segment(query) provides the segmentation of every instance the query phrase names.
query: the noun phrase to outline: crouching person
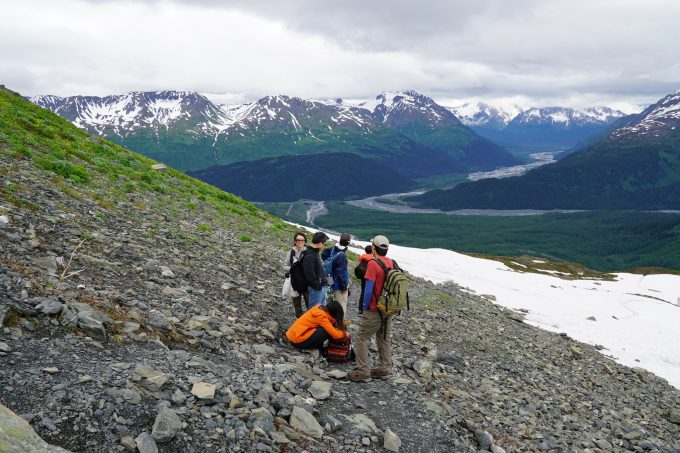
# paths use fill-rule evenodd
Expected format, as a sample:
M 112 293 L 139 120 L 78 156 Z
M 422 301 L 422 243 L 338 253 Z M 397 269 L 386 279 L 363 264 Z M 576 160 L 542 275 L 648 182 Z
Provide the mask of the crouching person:
M 346 338 L 347 334 L 343 321 L 344 317 L 344 313 L 341 305 L 335 301 L 331 301 L 326 306 L 320 305 L 315 305 L 294 322 L 292 326 L 287 330 L 286 335 L 295 349 L 318 349 L 323 356 L 324 351 L 324 343 L 331 338 L 335 340 L 342 340 Z

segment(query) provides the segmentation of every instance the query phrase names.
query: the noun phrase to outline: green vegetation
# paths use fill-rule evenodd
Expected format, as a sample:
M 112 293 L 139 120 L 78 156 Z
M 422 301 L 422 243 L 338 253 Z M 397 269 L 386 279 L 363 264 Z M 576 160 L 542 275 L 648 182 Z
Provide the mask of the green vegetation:
M 231 231 L 245 233 L 242 238 L 253 240 L 252 235 L 266 232 L 270 237 L 272 232 L 276 237 L 292 235 L 292 228 L 246 201 L 170 168 L 154 169 L 156 162 L 103 139 L 91 136 L 49 111 L 36 106 L 0 85 L 0 173 L 11 183 L 0 185 L 0 199 L 19 207 L 41 210 L 38 194 L 33 194 L 31 185 L 22 185 L 13 180 L 12 174 L 44 172 L 43 177 L 51 180 L 54 188 L 75 199 L 90 199 L 102 209 L 97 215 L 104 218 L 104 212 L 119 209 L 137 209 L 140 213 L 153 210 L 171 218 L 187 217 L 192 220 L 194 211 L 200 209 L 210 223 L 196 226 L 199 231 L 207 232 L 226 227 Z M 185 227 L 190 227 L 191 221 L 180 223 Z M 185 234 L 190 235 L 196 231 L 192 228 Z M 153 234 L 154 229 L 150 228 L 148 234 Z
M 245 235 L 245 234 L 241 236 L 240 239 L 243 242 L 252 242 L 253 238 L 249 235 Z
M 313 202 L 306 201 L 299 201 L 290 203 L 289 202 L 279 203 L 255 203 L 258 207 L 278 217 L 294 223 L 305 224 L 307 220 L 307 212 Z
M 422 248 L 444 248 L 466 253 L 522 257 L 539 257 L 553 262 L 560 261 L 580 263 L 589 268 L 604 272 L 645 267 L 653 267 L 680 270 L 680 214 L 625 211 L 580 212 L 568 214 L 554 213 L 537 216 L 459 216 L 439 214 L 396 214 L 363 209 L 340 203 L 329 203 L 329 214 L 315 218 L 315 224 L 338 231 L 349 231 L 364 241 L 379 233 L 387 235 L 393 243 Z M 586 271 L 572 265 L 564 265 L 559 272 L 574 276 Z
M 524 176 L 501 179 L 487 179 L 458 185 L 450 189 L 432 191 L 410 199 L 423 207 L 448 210 L 469 208 L 476 209 L 600 209 L 613 210 L 636 209 L 680 209 L 680 130 L 671 129 L 659 137 L 637 137 L 619 141 L 609 140 L 597 143 L 556 163 L 543 166 L 528 172 Z
M 387 192 L 403 192 L 414 186 L 412 181 L 388 167 L 375 171 L 376 165 L 375 161 L 348 153 L 325 153 L 320 154 L 293 156 L 284 156 L 236 163 L 225 166 L 213 166 L 206 169 L 188 173 L 192 176 L 227 191 L 234 192 L 252 201 L 293 201 L 302 199 L 333 200 L 367 196 Z

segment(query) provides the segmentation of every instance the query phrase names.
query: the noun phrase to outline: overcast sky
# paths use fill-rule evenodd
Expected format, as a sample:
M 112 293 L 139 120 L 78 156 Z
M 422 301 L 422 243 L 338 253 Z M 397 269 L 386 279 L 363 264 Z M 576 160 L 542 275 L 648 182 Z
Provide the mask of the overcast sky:
M 680 88 L 680 0 L 416 0 L 412 1 L 330 0 L 182 0 L 170 1 L 42 0 L 0 1 L 0 83 L 25 95 L 54 94 L 62 96 L 120 94 L 128 91 L 173 89 L 199 91 L 225 103 L 249 102 L 269 93 L 318 98 L 371 98 L 386 90 L 414 89 L 448 106 L 469 99 L 537 106 L 646 105 Z

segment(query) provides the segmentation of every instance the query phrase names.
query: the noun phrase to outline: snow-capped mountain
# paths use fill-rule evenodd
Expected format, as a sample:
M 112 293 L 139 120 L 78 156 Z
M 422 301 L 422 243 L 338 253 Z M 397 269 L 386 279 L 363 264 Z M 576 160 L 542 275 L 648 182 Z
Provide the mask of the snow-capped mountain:
M 494 130 L 501 130 L 514 118 L 520 113 L 526 109 L 517 105 L 513 105 L 509 107 L 501 107 L 482 102 L 468 103 L 448 108 L 464 124 L 473 128 L 488 128 Z
M 630 116 L 621 127 L 612 132 L 609 138 L 613 140 L 629 139 L 636 137 L 663 138 L 670 134 L 677 133 L 680 131 L 680 89 L 674 93 L 668 95 L 646 109 L 639 114 Z
M 383 93 L 374 100 L 357 105 L 339 100 L 314 100 L 285 96 L 266 96 L 255 102 L 241 105 L 217 105 L 198 93 L 179 91 L 133 92 L 118 96 L 94 97 L 77 96 L 65 98 L 42 96 L 30 99 L 35 103 L 50 109 L 84 129 L 111 139 L 157 159 L 186 170 L 195 170 L 215 164 L 228 164 L 233 162 L 288 155 L 339 152 L 350 152 L 400 165 L 414 176 L 424 176 L 446 172 L 490 169 L 516 162 L 511 155 L 500 147 L 480 137 L 461 123 L 452 113 L 429 98 L 412 91 L 396 93 Z
M 615 129 L 562 160 L 536 168 L 519 177 L 473 182 L 442 191 L 429 192 L 420 197 L 424 207 L 450 209 L 574 209 L 597 210 L 680 210 L 680 90 L 663 98 L 640 113 L 623 118 L 612 125 Z M 552 129 L 550 139 L 554 142 L 558 132 L 578 120 L 584 120 L 586 127 L 592 121 L 601 122 L 619 114 L 602 109 L 584 118 L 577 116 L 565 117 L 564 112 L 554 110 L 544 111 L 540 122 L 532 131 L 536 138 L 539 127 L 547 127 L 556 123 L 562 125 L 562 129 Z M 521 124 L 517 118 L 513 122 Z
M 226 113 L 200 94 L 186 91 L 162 91 L 160 92 L 131 92 L 123 95 L 102 97 L 86 96 L 77 96 L 62 98 L 55 96 L 40 96 L 29 99 L 34 103 L 57 113 L 79 127 L 100 135 L 114 135 L 125 137 L 141 130 L 168 130 L 179 126 L 192 132 L 218 130 L 230 120 Z
M 606 107 L 599 107 L 589 108 L 582 110 L 560 107 L 544 107 L 540 108 L 532 108 L 522 111 L 508 123 L 508 128 L 526 126 L 549 126 L 564 129 L 576 129 L 581 127 L 600 126 L 606 126 L 621 117 L 626 116 L 623 112 Z

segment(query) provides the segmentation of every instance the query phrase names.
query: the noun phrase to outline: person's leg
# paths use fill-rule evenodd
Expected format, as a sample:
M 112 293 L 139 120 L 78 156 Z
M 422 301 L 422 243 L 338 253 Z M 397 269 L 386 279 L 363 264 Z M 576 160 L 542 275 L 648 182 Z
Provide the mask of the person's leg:
M 323 345 L 326 340 L 330 339 L 330 335 L 321 327 L 318 327 L 315 331 L 309 338 L 304 341 L 300 343 L 292 343 L 293 347 L 297 349 L 321 349 Z
M 302 316 L 304 312 L 302 306 L 301 307 L 302 299 L 302 295 L 299 295 L 291 299 L 292 303 L 295 312 L 296 318 L 298 318 Z
M 381 324 L 380 315 L 376 312 L 372 312 L 366 311 L 362 316 L 357 333 L 355 337 L 355 348 L 357 368 L 356 377 L 370 377 L 370 368 L 368 344 L 370 338 L 378 332 Z
M 392 327 L 393 321 L 392 317 L 388 317 L 376 333 L 376 341 L 379 357 L 379 364 L 377 370 L 379 371 L 372 370 L 372 375 L 378 375 L 385 376 L 391 374 L 391 343 Z
M 337 301 L 342 306 L 345 319 L 347 319 L 347 311 L 348 295 L 348 291 L 344 291 L 336 290 L 333 293 L 333 300 Z
M 309 307 L 309 295 L 308 290 L 306 290 L 302 293 L 303 299 L 304 297 L 305 304 L 303 308 L 304 311 L 304 307 Z
M 323 306 L 325 303 L 325 289 L 317 290 L 311 287 L 308 287 L 308 304 L 307 308 L 309 309 L 316 305 L 322 304 Z

